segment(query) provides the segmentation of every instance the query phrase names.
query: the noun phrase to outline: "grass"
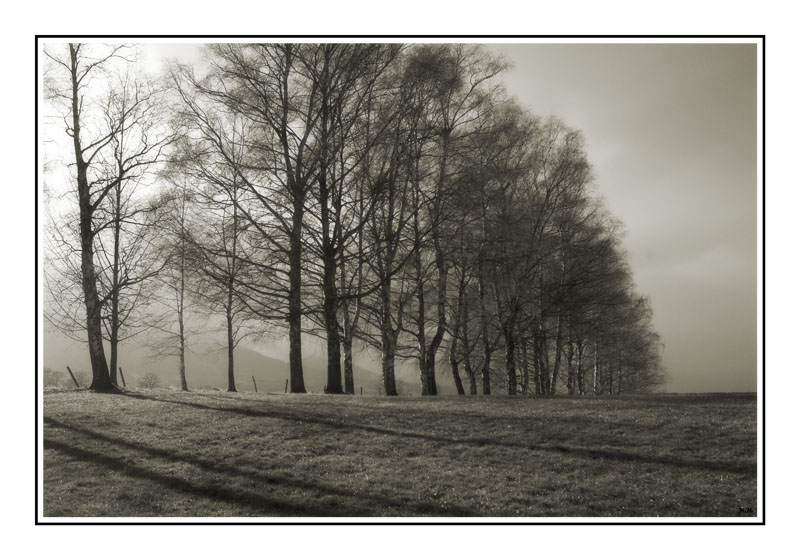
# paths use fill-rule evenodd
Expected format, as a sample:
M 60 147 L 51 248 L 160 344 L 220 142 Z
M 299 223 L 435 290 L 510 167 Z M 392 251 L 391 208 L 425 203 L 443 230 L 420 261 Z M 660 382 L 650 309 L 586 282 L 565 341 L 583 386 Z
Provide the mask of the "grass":
M 588 398 L 471 397 L 401 398 L 206 392 L 179 393 L 168 390 L 142 390 L 113 394 L 94 394 L 85 390 L 55 390 L 44 394 L 44 516 L 204 517 L 287 516 L 337 517 L 404 516 L 558 517 L 563 516 L 756 516 L 756 401 L 754 395 L 666 395 Z

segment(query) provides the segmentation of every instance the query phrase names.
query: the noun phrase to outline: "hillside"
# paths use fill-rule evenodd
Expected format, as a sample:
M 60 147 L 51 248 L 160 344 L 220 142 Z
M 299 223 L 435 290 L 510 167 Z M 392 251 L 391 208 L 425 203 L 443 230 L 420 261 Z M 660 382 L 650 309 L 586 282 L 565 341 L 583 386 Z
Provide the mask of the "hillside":
M 656 395 L 637 397 L 570 398 L 480 397 L 405 397 L 237 394 L 208 391 L 183 392 L 160 389 L 96 395 L 86 390 L 44 391 L 44 516 L 181 516 L 298 516 L 331 517 L 338 516 L 555 517 L 562 516 L 637 517 L 753 517 L 756 513 L 756 395 Z
M 270 357 L 251 349 L 241 347 L 236 349 L 234 358 L 237 389 L 253 391 L 252 376 L 256 379 L 259 392 L 283 392 L 285 380 L 289 378 L 289 364 L 285 361 Z M 193 352 L 187 353 L 186 366 L 187 382 L 191 388 L 227 388 L 227 353 L 213 345 L 201 345 Z M 163 387 L 179 386 L 177 358 L 171 357 L 152 360 L 144 349 L 127 347 L 121 353 L 120 362 L 127 384 L 136 386 L 138 378 L 147 373 L 155 373 L 159 378 Z M 64 373 L 68 364 L 80 379 L 88 377 L 89 366 L 87 352 L 80 348 L 65 347 L 55 351 L 46 347 L 44 367 Z M 326 384 L 327 366 L 323 356 L 304 356 L 303 364 L 306 387 L 309 392 L 321 392 Z M 353 369 L 357 391 L 362 385 L 365 393 L 377 393 L 377 384 L 380 378 L 378 370 L 373 372 L 357 366 Z M 66 386 L 71 385 L 65 372 L 60 378 Z
M 254 376 L 260 392 L 283 392 L 285 382 L 289 375 L 288 353 L 277 345 L 271 352 L 278 355 L 286 354 L 286 359 L 275 358 L 251 348 L 241 346 L 235 350 L 235 377 L 238 390 L 253 391 L 252 377 Z M 70 366 L 84 385 L 88 385 L 90 366 L 88 352 L 85 347 L 53 333 L 45 333 L 43 360 L 44 367 L 61 373 L 49 377 L 44 384 L 74 387 L 66 372 L 66 366 Z M 227 388 L 227 354 L 225 349 L 216 344 L 193 344 L 187 356 L 187 382 L 190 388 Z M 158 376 L 162 387 L 179 387 L 178 360 L 173 357 L 153 359 L 144 347 L 133 343 L 120 346 L 119 363 L 129 384 L 135 387 L 139 377 L 152 372 Z M 325 356 L 321 354 L 312 342 L 304 346 L 303 368 L 307 392 L 321 393 L 327 382 L 327 364 Z M 355 388 L 358 394 L 362 387 L 364 394 L 378 394 L 381 377 L 380 362 L 373 356 L 363 352 L 356 356 L 354 371 Z M 409 395 L 418 393 L 419 383 L 415 360 L 398 360 L 395 365 L 399 393 Z M 440 393 L 445 395 L 457 393 L 448 367 L 442 367 L 437 373 L 437 384 Z

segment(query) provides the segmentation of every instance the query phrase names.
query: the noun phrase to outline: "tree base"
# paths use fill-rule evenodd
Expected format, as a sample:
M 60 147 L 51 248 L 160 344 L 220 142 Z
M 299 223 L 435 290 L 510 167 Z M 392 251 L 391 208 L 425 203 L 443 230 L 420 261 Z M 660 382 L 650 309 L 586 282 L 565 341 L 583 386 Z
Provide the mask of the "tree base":
M 97 384 L 93 383 L 89 388 L 89 390 L 96 393 L 100 393 L 121 394 L 122 392 L 116 385 L 110 384 Z

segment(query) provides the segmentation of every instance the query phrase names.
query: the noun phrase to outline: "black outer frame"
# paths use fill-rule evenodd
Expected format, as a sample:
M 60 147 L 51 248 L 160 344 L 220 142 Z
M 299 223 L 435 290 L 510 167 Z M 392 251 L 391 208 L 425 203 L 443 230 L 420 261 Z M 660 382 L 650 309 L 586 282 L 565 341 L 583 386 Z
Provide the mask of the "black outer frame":
M 36 320 L 35 343 L 36 362 L 35 391 L 35 525 L 313 525 L 620 525 L 624 526 L 669 525 L 748 525 L 755 526 L 766 525 L 766 295 L 766 129 L 766 35 L 758 35 L 271 35 L 267 36 L 251 35 L 77 35 L 83 38 L 134 39 L 138 38 L 149 39 L 165 38 L 192 39 L 407 39 L 632 39 L 753 39 L 761 41 L 762 147 L 762 232 L 762 292 L 761 296 L 762 310 L 762 435 L 762 489 L 761 522 L 731 521 L 720 522 L 708 521 L 689 522 L 683 521 L 670 522 L 667 518 L 662 522 L 605 521 L 588 522 L 552 521 L 545 522 L 519 521 L 468 521 L 448 522 L 434 521 L 427 522 L 413 521 L 294 521 L 200 521 L 126 522 L 104 521 L 39 521 L 38 468 L 38 432 L 39 428 L 38 391 L 38 338 L 40 319 L 38 304 L 39 287 L 38 248 L 39 165 L 38 94 L 39 83 L 38 56 L 39 39 L 56 39 L 71 38 L 76 36 L 59 34 L 54 35 L 36 34 L 35 39 L 35 169 L 36 184 L 35 205 L 35 234 L 34 238 L 36 262 L 35 280 Z

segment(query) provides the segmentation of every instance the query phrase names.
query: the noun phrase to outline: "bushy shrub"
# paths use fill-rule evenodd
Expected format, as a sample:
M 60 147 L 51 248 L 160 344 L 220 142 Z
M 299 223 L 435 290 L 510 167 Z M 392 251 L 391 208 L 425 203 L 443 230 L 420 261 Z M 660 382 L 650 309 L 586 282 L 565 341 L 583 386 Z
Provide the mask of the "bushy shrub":
M 159 377 L 155 374 L 151 372 L 144 375 L 139 378 L 138 382 L 138 386 L 141 388 L 151 389 L 156 388 L 160 385 L 160 381 Z

